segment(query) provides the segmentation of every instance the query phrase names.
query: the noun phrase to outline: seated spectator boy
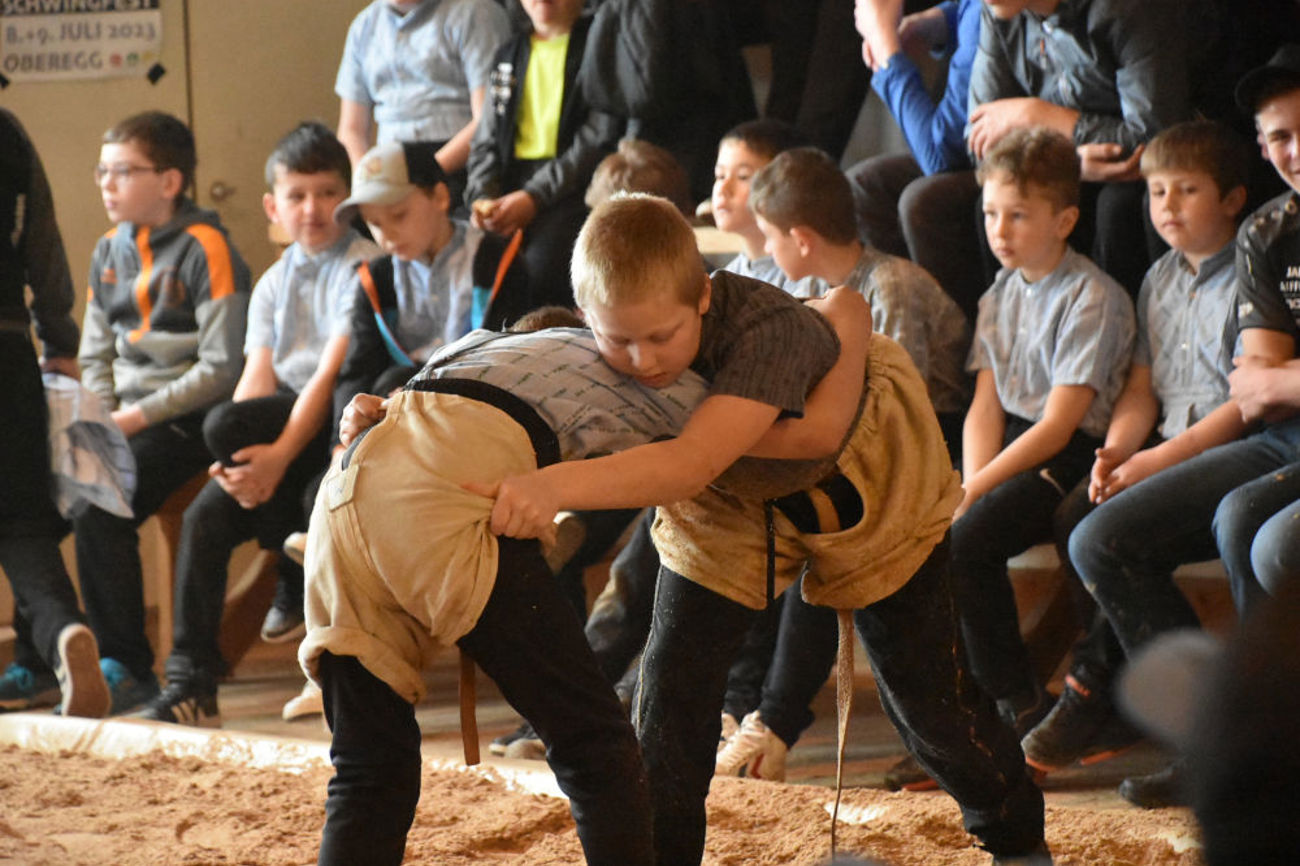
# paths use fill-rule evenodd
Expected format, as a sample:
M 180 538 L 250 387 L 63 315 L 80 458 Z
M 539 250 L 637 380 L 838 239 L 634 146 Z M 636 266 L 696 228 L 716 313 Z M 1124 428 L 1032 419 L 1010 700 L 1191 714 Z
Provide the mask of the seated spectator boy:
M 89 620 L 99 642 L 103 669 L 113 694 L 113 713 L 123 713 L 158 694 L 153 652 L 146 637 L 142 571 L 136 530 L 176 490 L 211 464 L 202 429 L 208 410 L 231 396 L 240 374 L 249 292 L 249 270 L 229 242 L 215 212 L 200 210 L 184 193 L 192 184 L 196 160 L 193 136 L 181 121 L 159 111 L 130 116 L 105 133 L 95 174 L 108 216 L 118 225 L 98 242 L 91 263 L 89 292 L 79 356 L 85 385 L 109 405 L 135 456 L 138 475 L 131 520 L 92 506 L 73 521 L 80 584 Z
M 589 109 L 576 82 L 592 17 L 582 16 L 583 0 L 522 0 L 532 30 L 513 37 L 496 54 L 489 102 L 470 146 L 466 201 L 470 204 L 473 224 L 506 237 L 522 230 L 521 258 L 528 278 L 526 295 L 518 298 L 502 298 L 494 320 L 482 324 L 494 328 L 532 309 L 547 305 L 574 306 L 568 270 L 572 247 L 587 212 L 582 198 L 597 163 L 615 147 L 623 124 L 618 117 Z
M 1140 158 L 1149 193 L 1151 221 L 1172 249 L 1153 265 L 1144 281 L 1137 308 L 1138 332 L 1132 366 L 1088 479 L 1079 483 L 1058 509 L 1055 525 L 1058 550 L 1068 569 L 1068 534 L 1095 505 L 1113 498 L 1141 480 L 1242 434 L 1245 426 L 1239 409 L 1228 400 L 1230 375 L 1237 341 L 1235 250 L 1233 241 L 1246 190 L 1249 156 L 1242 141 L 1225 127 L 1207 120 L 1175 125 L 1155 137 Z M 1050 714 L 1021 740 L 1029 764 L 1042 771 L 1056 770 L 1080 760 L 1092 764 L 1135 742 L 1139 735 L 1117 715 L 1112 687 L 1125 656 L 1104 615 L 1097 614 L 1084 638 L 1077 643 L 1063 693 Z M 1085 591 L 1079 614 L 1097 611 Z
M 420 791 L 420 734 L 413 709 L 426 690 L 421 672 L 439 648 L 455 644 L 492 678 L 514 708 L 533 723 L 561 789 L 568 795 L 587 863 L 617 866 L 653 863 L 650 804 L 645 775 L 631 724 L 591 654 L 574 611 L 562 596 L 536 542 L 494 537 L 488 529 L 492 500 L 463 489 L 472 481 L 487 483 L 549 463 L 616 450 L 677 432 L 706 390 L 700 378 L 680 364 L 651 387 L 603 362 L 592 335 L 583 329 L 552 329 L 530 334 L 474 333 L 438 352 L 406 389 L 387 400 L 360 394 L 343 417 L 344 456 L 323 482 L 311 522 L 307 554 L 307 636 L 298 653 L 305 671 L 322 686 L 336 775 L 330 780 L 320 864 L 399 864 Z
M 1246 611 L 1262 591 L 1250 576 L 1250 546 L 1259 527 L 1276 512 L 1296 499 L 1296 473 L 1277 471 L 1300 461 L 1300 366 L 1295 359 L 1300 320 L 1300 286 L 1293 275 L 1300 270 L 1300 177 L 1296 149 L 1300 140 L 1300 45 L 1281 48 L 1267 64 L 1244 76 L 1236 91 L 1239 104 L 1253 113 L 1266 156 L 1291 189 L 1245 219 L 1236 237 L 1238 293 L 1237 315 L 1242 351 L 1229 378 L 1231 397 L 1246 424 L 1262 426 L 1242 440 L 1220 445 L 1148 478 L 1092 511 L 1070 536 L 1070 558 L 1084 584 L 1107 617 L 1127 657 L 1154 636 L 1170 629 L 1199 626 L 1197 615 L 1171 577 L 1179 564 L 1223 557 L 1239 611 Z M 1184 800 L 1178 763 L 1153 775 L 1125 780 L 1119 793 L 1141 806 L 1163 806 Z
M 507 296 L 523 290 L 510 281 L 522 278 L 522 268 L 502 264 L 506 246 L 503 239 L 449 216 L 451 201 L 445 174 L 435 156 L 436 148 L 428 142 L 394 142 L 371 149 L 354 167 L 351 196 L 341 204 L 334 218 L 345 223 L 359 212 L 380 238 L 385 255 L 357 267 L 361 284 L 352 301 L 351 339 L 337 382 L 333 417 L 337 420 L 355 393 L 386 394 L 404 384 L 437 349 L 470 331 L 475 289 L 494 285 L 494 279 Z
M 263 201 L 268 218 L 293 242 L 257 283 L 250 301 L 245 366 L 232 400 L 211 410 L 204 424 L 204 435 L 215 461 L 207 468 L 211 479 L 185 511 L 177 561 L 173 648 L 165 664 L 166 688 L 140 712 L 144 718 L 202 726 L 220 726 L 216 683 L 227 670 L 218 645 L 230 557 L 237 544 L 254 537 L 263 549 L 278 551 L 288 533 L 306 527 L 302 506 L 304 488 L 328 465 L 333 387 L 349 340 L 351 302 L 357 290 L 353 264 L 376 252 L 375 245 L 333 221 L 334 210 L 348 195 L 351 173 L 346 151 L 330 131 L 318 123 L 304 123 L 280 140 L 266 162 L 266 178 L 270 189 Z M 282 554 L 276 600 L 263 625 L 263 638 L 274 641 L 295 640 L 303 634 L 301 566 Z
M 12 587 L 16 610 L 21 613 L 14 659 L 0 675 L 0 710 L 25 709 L 60 701 L 65 715 L 99 717 L 108 713 L 110 695 L 100 668 L 95 639 L 85 621 L 59 549 L 62 521 L 51 495 L 49 423 L 41 370 L 78 377 L 75 355 L 78 330 L 70 315 L 74 294 L 48 182 L 36 148 L 15 116 L 0 108 L 0 238 L 0 310 L 0 404 L 7 413 L 0 445 L 0 472 L 7 488 L 0 504 L 0 567 Z M 39 365 L 30 339 L 31 320 L 45 349 Z M 32 289 L 30 319 L 24 290 Z
M 574 249 L 575 292 L 605 361 L 653 388 L 671 381 L 688 366 L 707 375 L 711 390 L 676 438 L 589 460 L 556 464 L 474 489 L 496 494 L 491 530 L 514 537 L 546 533 L 557 508 L 608 508 L 660 503 L 654 537 L 663 562 L 634 714 L 654 798 L 655 862 L 677 866 L 700 862 L 705 844 L 705 800 L 713 773 L 727 670 L 757 612 L 810 565 L 815 578 L 803 584 L 808 600 L 852 613 L 882 685 L 881 693 L 908 744 L 961 804 L 967 828 L 1003 863 L 1020 857 L 1050 863 L 1042 837 L 1042 798 L 1026 773 L 1014 735 L 979 691 L 965 687 L 953 604 L 948 593 L 946 526 L 960 495 L 923 382 L 903 349 L 884 335 L 871 335 L 866 301 L 855 291 L 842 288 L 806 305 L 769 285 L 721 271 L 706 277 L 690 226 L 667 201 L 628 196 L 595 208 Z M 813 508 L 814 495 L 829 507 Z
M 978 161 L 1011 129 L 1045 125 L 1067 137 L 1079 150 L 1082 161 L 1081 214 L 1073 242 L 1135 297 L 1153 255 L 1148 249 L 1159 241 L 1149 237 L 1142 210 L 1143 187 L 1137 165 L 1141 147 L 1161 129 L 1191 117 L 1190 84 L 1192 58 L 1203 46 L 1189 36 L 1201 0 L 1178 5 L 1160 0 L 1138 3 L 1103 0 L 985 0 L 979 45 L 970 80 L 968 146 Z
M 437 160 L 452 182 L 452 208 L 460 207 L 471 141 L 489 89 L 493 55 L 510 34 L 510 22 L 501 4 L 487 0 L 374 0 L 355 17 L 349 28 L 335 84 L 340 101 L 338 136 L 355 165 L 372 145 L 400 141 L 428 141 L 434 144 Z
M 1052 538 L 1052 515 L 1064 496 L 1085 477 L 1106 430 L 1128 368 L 1135 328 L 1132 304 L 1122 288 L 1092 262 L 1065 243 L 1078 216 L 1079 159 L 1069 139 L 1044 127 L 1011 131 L 987 152 L 977 171 L 983 192 L 984 219 L 990 244 L 1003 268 L 981 301 L 968 368 L 977 375 L 975 394 L 965 422 L 962 458 L 965 495 L 953 526 L 953 574 L 966 648 L 976 680 L 997 703 L 1005 719 L 1022 735 L 1050 709 L 1049 697 L 1030 667 L 1007 570 L 1007 559 Z

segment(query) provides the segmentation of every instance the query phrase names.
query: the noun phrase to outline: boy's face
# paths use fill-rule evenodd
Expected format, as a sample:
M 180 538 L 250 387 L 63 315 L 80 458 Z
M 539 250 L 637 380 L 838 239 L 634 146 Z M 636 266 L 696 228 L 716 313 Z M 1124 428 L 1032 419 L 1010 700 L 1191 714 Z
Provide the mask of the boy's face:
M 1172 247 L 1189 256 L 1200 257 L 1211 255 L 1223 247 L 1233 236 L 1236 212 L 1241 208 L 1245 189 L 1230 191 L 1228 195 L 1220 195 L 1217 183 L 1209 173 L 1201 170 L 1171 169 L 1150 172 L 1146 179 L 1149 196 L 1149 212 L 1152 223 L 1161 237 Z
M 1280 94 L 1264 103 L 1256 112 L 1256 123 L 1264 155 L 1273 165 L 1283 180 L 1294 190 L 1300 191 L 1300 87 Z
M 331 247 L 342 235 L 345 228 L 333 220 L 333 211 L 348 195 L 348 184 L 334 171 L 303 173 L 289 171 L 277 164 L 272 192 L 264 195 L 263 202 L 268 219 L 283 228 L 289 238 L 312 253 Z
M 535 30 L 546 34 L 552 31 L 567 32 L 578 18 L 582 9 L 582 0 L 521 0 L 521 4 Z
M 361 204 L 359 209 L 363 218 L 372 228 L 385 252 L 400 259 L 410 261 L 435 253 L 444 245 L 451 232 L 448 210 L 449 196 L 446 185 L 440 183 L 431 193 L 417 188 L 400 201 L 389 205 Z
M 709 307 L 709 290 L 706 278 L 706 290 L 697 305 L 683 303 L 670 293 L 659 293 L 646 300 L 633 303 L 585 308 L 583 312 L 603 359 L 616 371 L 633 378 L 646 387 L 661 388 L 674 383 L 694 360 L 699 350 L 702 317 Z
M 769 160 L 757 154 L 742 142 L 734 139 L 726 139 L 720 144 L 715 166 L 711 202 L 715 223 L 720 230 L 736 233 L 751 231 L 756 227 L 755 218 L 748 206 L 748 199 L 751 179 Z
M 1027 184 L 1024 190 L 1007 175 L 999 175 L 986 180 L 983 186 L 983 215 L 988 241 L 995 256 L 1003 267 L 1021 270 L 1026 279 L 1035 281 L 1047 275 L 1059 262 L 1064 250 L 1065 241 L 1077 220 L 1078 209 L 1072 206 L 1058 209 L 1053 198 L 1035 184 Z
M 99 162 L 96 172 L 102 200 L 109 219 L 114 223 L 129 222 L 142 226 L 155 227 L 165 224 L 175 211 L 175 198 L 180 192 L 180 172 L 174 169 L 160 170 L 133 141 L 123 143 L 103 144 L 100 151 Z
M 756 222 L 765 239 L 764 249 L 790 280 L 799 280 L 812 274 L 807 261 L 807 251 L 800 241 L 795 228 L 785 231 L 768 221 L 760 215 L 756 215 Z

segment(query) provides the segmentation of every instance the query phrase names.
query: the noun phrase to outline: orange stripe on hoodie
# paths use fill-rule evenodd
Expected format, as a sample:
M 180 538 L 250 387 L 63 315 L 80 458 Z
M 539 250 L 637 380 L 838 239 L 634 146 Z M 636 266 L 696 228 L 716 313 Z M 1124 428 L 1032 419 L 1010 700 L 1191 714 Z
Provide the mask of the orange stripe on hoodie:
M 140 326 L 129 333 L 128 338 L 131 342 L 137 342 L 151 327 L 152 302 L 148 292 L 152 280 L 153 258 L 152 250 L 149 244 L 150 228 L 142 227 L 136 237 L 136 244 L 141 260 L 141 268 L 134 287 L 135 296 L 140 313 Z
M 229 245 L 220 230 L 206 224 L 195 224 L 186 228 L 186 232 L 197 240 L 204 249 L 209 273 L 209 295 L 211 300 L 217 300 L 232 294 L 236 291 Z

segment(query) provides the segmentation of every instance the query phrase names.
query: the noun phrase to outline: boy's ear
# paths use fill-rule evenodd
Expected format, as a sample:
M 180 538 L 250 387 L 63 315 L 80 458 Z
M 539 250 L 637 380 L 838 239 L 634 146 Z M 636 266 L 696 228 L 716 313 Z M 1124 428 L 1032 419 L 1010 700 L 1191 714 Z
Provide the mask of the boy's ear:
M 791 227 L 788 233 L 794 241 L 801 255 L 805 257 L 811 254 L 818 238 L 816 232 L 805 226 L 796 225 Z
M 697 306 L 698 314 L 702 316 L 709 310 L 711 303 L 711 278 L 706 274 L 704 277 L 704 283 L 702 292 Z
M 1071 205 L 1060 209 L 1054 217 L 1057 237 L 1061 240 L 1065 240 L 1073 230 L 1079 218 L 1080 214 L 1078 205 Z
M 177 199 L 183 192 L 183 176 L 180 170 L 175 168 L 163 169 L 161 173 L 163 184 L 163 192 L 166 197 L 173 200 Z
M 449 215 L 451 209 L 450 192 L 448 186 L 445 182 L 439 182 L 429 194 L 431 198 L 440 210 Z
M 278 212 L 275 205 L 275 198 L 272 193 L 268 192 L 263 194 L 262 202 L 265 214 L 269 222 L 279 225 Z
M 1240 213 L 1245 206 L 1247 195 L 1247 189 L 1239 184 L 1222 197 L 1221 202 L 1225 215 L 1235 219 Z

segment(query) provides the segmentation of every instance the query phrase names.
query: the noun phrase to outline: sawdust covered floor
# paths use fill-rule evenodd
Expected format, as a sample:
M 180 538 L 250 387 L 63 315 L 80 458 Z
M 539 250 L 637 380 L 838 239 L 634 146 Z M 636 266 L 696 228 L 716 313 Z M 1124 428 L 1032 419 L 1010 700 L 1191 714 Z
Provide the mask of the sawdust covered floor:
M 278 866 L 314 863 L 328 769 L 321 767 L 300 772 L 250 768 L 155 753 L 110 760 L 81 753 L 45 754 L 6 745 L 0 753 L 0 864 L 116 864 L 250 864 Z M 422 800 L 409 841 L 407 862 L 456 866 L 489 862 L 525 866 L 583 862 L 565 801 L 512 789 L 503 782 L 476 773 L 430 767 L 425 774 Z M 705 864 L 817 864 L 828 855 L 828 804 L 834 794 L 823 787 L 716 779 L 709 801 L 709 836 Z M 953 802 L 941 793 L 891 794 L 873 788 L 846 791 L 839 834 L 841 851 L 871 856 L 895 866 L 986 864 L 989 857 L 971 846 Z M 1048 806 L 1049 841 L 1061 866 L 1200 864 L 1190 815 L 1181 810 L 1156 811 Z
M 329 770 L 324 756 L 329 737 L 318 717 L 292 722 L 280 720 L 280 708 L 302 685 L 290 647 L 261 645 L 245 658 L 219 695 L 225 728 L 254 734 L 239 749 L 195 745 L 179 757 L 98 750 L 99 754 L 129 754 L 114 758 L 92 756 L 113 730 L 134 734 L 154 728 L 204 744 L 206 733 L 138 722 L 107 722 L 72 750 L 48 743 L 35 747 L 0 746 L 0 865 L 87 864 L 114 866 L 237 864 L 272 866 L 315 863 Z M 447 652 L 428 674 L 430 699 L 417 709 L 428 764 L 419 811 L 408 845 L 407 863 L 536 866 L 583 862 L 565 801 L 531 792 L 554 785 L 543 764 L 489 758 L 485 747 L 491 738 L 512 729 L 518 720 L 486 679 L 480 677 L 478 716 L 487 774 L 462 770 L 455 698 L 456 656 Z M 880 789 L 883 774 L 901 752 L 898 738 L 884 717 L 865 665 L 859 665 L 846 769 L 847 790 L 841 812 L 840 849 L 898 866 L 987 864 L 989 859 L 963 831 L 955 803 L 941 792 L 891 794 Z M 835 711 L 829 687 L 813 706 L 818 719 L 788 756 L 789 784 L 715 779 L 710 799 L 706 865 L 821 864 L 829 855 L 829 804 L 833 798 Z M 1102 765 L 1055 774 L 1045 783 L 1049 842 L 1061 866 L 1190 866 L 1201 863 L 1192 819 L 1185 810 L 1138 811 L 1120 800 L 1114 790 L 1124 775 L 1159 768 L 1165 757 L 1147 747 Z M 286 764 L 278 751 L 259 756 L 257 747 L 269 737 L 293 737 L 294 771 L 249 767 Z M 43 718 L 39 728 L 70 720 Z M 0 728 L 17 717 L 0 715 Z

